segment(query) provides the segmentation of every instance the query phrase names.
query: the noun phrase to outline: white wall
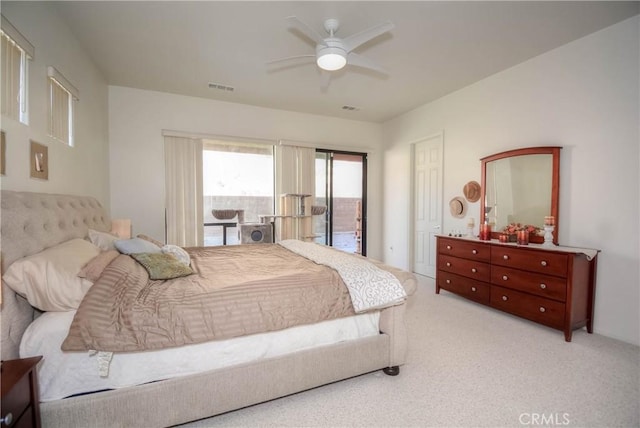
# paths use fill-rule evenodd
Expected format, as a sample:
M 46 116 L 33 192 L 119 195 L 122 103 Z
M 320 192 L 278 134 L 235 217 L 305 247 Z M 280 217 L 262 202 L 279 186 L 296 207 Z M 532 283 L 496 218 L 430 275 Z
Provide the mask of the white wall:
M 580 246 L 602 249 L 598 262 L 595 315 L 595 332 L 640 345 L 639 181 L 640 160 L 639 144 L 639 18 L 635 17 L 542 55 L 405 114 L 382 125 L 386 147 L 384 159 L 384 255 L 388 263 L 409 268 L 408 245 L 410 143 L 440 131 L 444 131 L 444 203 L 461 194 L 464 184 L 470 180 L 480 181 L 480 158 L 500 151 L 529 146 L 562 145 L 561 158 L 560 204 L 561 227 L 558 241 L 563 245 Z M 445 208 L 443 231 L 465 228 L 466 219 L 453 219 Z M 479 218 L 479 204 L 470 204 L 468 216 Z
M 353 150 L 373 148 L 369 156 L 368 223 L 368 254 L 373 257 L 381 258 L 382 227 L 381 210 L 381 126 L 377 124 L 345 120 L 176 95 L 121 87 L 109 87 L 109 123 L 111 172 L 111 202 L 113 216 L 132 218 L 134 233 L 144 233 L 164 239 L 164 151 L 162 130 L 171 130 L 197 134 L 220 135 L 271 140 L 286 140 L 310 142 Z
M 6 175 L 2 177 L 2 189 L 54 193 L 62 193 L 94 196 L 108 208 L 109 205 L 108 130 L 108 95 L 106 81 L 60 18 L 55 10 L 45 3 L 24 2 L 20 3 L 2 2 L 2 14 L 35 46 L 35 59 L 29 63 L 29 106 L 30 118 L 28 127 L 2 115 L 2 128 L 6 134 L 6 150 L 7 166 Z M 55 67 L 80 91 L 80 101 L 76 103 L 75 147 L 71 147 L 47 136 L 47 68 L 50 64 Z M 32 179 L 29 174 L 30 140 L 34 140 L 48 147 L 49 165 L 49 180 Z

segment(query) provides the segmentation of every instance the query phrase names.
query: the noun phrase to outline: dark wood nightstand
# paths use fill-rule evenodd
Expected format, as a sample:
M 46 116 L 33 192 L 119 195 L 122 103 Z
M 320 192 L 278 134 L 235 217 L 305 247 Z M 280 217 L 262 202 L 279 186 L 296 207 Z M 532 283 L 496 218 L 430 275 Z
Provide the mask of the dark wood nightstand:
M 41 356 L 28 358 L 3 361 L 1 365 L 1 416 L 0 427 L 29 427 L 40 428 L 39 398 L 36 366 L 42 358 Z

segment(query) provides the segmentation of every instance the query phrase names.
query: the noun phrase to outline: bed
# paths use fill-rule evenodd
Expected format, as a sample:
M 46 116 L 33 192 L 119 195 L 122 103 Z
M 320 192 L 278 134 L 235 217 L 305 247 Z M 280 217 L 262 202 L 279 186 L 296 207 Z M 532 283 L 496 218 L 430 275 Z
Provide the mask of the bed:
M 347 317 L 250 335 L 249 339 L 258 338 L 268 344 L 263 352 L 252 342 L 242 345 L 247 337 L 224 339 L 172 348 L 178 353 L 174 362 L 163 355 L 161 369 L 174 368 L 187 355 L 195 355 L 192 347 L 214 346 L 198 350 L 205 357 L 197 359 L 207 363 L 202 367 L 189 367 L 180 373 L 160 372 L 157 381 L 136 380 L 132 386 L 94 385 L 91 390 L 106 389 L 100 392 L 74 395 L 70 392 L 51 392 L 40 405 L 43 426 L 52 427 L 85 426 L 170 426 L 215 415 L 358 375 L 382 369 L 388 374 L 397 374 L 406 357 L 407 341 L 404 321 L 405 301 L 401 299 L 391 306 Z M 90 197 L 2 191 L 2 267 L 5 274 L 12 263 L 77 238 L 86 239 L 89 230 L 106 232 L 110 230 L 110 218 L 98 201 Z M 65 330 L 75 319 L 74 312 L 67 312 L 62 317 L 35 309 L 2 281 L 2 360 L 19 358 L 21 346 L 38 346 L 46 342 L 31 334 L 37 324 L 51 328 L 60 323 Z M 338 336 L 322 341 L 305 344 L 303 338 L 310 336 L 305 328 L 316 329 L 326 335 L 327 328 L 339 331 Z M 347 326 L 331 327 L 324 323 L 341 322 L 342 318 L 349 320 L 357 331 L 368 330 L 367 334 L 349 334 Z M 415 290 L 415 279 L 410 274 L 402 284 L 408 296 Z M 296 347 L 274 348 L 273 343 L 294 342 Z M 107 364 L 107 370 L 117 371 L 116 357 Z M 224 362 L 221 355 L 231 355 L 244 357 Z M 55 333 L 45 331 L 46 337 L 54 338 Z M 128 361 L 120 359 L 118 363 L 126 367 Z M 133 351 L 131 358 L 140 357 Z

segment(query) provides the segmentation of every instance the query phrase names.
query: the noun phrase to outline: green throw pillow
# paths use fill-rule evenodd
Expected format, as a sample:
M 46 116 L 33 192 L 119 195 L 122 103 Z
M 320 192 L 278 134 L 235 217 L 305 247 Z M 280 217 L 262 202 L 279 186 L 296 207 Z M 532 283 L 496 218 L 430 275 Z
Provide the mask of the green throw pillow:
M 135 253 L 129 255 L 132 257 L 142 265 L 147 271 L 151 280 L 163 280 L 181 277 L 193 274 L 193 270 L 188 266 L 180 262 L 177 258 L 170 254 L 164 253 Z

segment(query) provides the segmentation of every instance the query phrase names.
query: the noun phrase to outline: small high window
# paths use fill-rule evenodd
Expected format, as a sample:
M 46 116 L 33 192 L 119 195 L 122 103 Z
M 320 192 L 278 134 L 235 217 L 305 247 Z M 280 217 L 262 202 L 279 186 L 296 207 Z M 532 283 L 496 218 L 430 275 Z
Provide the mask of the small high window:
M 1 68 L 0 72 L 1 88 L 1 115 L 17 120 L 28 125 L 28 63 L 34 58 L 35 50 L 33 46 L 3 15 L 1 21 L 0 41 L 1 45 Z
M 64 76 L 53 67 L 49 66 L 48 72 L 49 110 L 48 131 L 50 136 L 67 144 L 70 146 L 74 146 L 74 104 L 79 98 L 79 92 L 74 86 L 70 84 Z

